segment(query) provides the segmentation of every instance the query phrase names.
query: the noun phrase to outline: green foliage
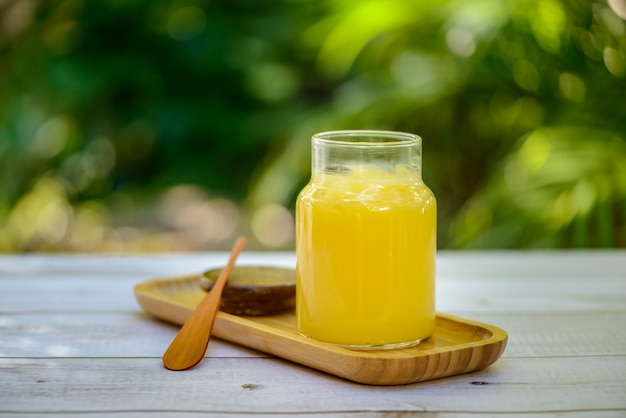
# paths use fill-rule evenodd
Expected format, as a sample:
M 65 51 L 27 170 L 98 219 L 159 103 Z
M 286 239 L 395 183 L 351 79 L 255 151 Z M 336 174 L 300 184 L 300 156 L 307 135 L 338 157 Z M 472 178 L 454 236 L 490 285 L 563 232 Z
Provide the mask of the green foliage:
M 136 251 L 229 248 L 233 234 L 246 233 L 258 248 L 292 248 L 292 203 L 309 174 L 309 137 L 316 132 L 339 129 L 390 129 L 416 133 L 424 137 L 424 178 L 439 199 L 440 248 L 626 247 L 626 106 L 626 13 L 618 2 L 562 0 L 368 1 L 263 0 L 254 2 L 215 0 L 120 1 L 110 0 L 11 1 L 0 7 L 0 127 L 0 251 Z

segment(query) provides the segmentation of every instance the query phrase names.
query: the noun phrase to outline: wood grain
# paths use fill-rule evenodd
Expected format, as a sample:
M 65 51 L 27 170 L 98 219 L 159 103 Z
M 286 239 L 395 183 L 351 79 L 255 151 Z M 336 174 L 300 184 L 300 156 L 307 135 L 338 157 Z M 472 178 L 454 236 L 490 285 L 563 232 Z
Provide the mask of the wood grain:
M 378 417 L 398 418 L 400 413 L 426 413 L 426 417 L 438 417 L 442 414 L 468 413 L 478 418 L 491 412 L 496 416 L 570 417 L 569 411 L 583 410 L 588 418 L 604 411 L 626 413 L 623 378 L 626 373 L 626 358 L 591 357 L 584 360 L 572 358 L 503 359 L 482 372 L 402 386 L 367 386 L 358 384 L 281 359 L 236 359 L 207 358 L 196 368 L 184 373 L 172 373 L 162 368 L 160 357 L 142 359 L 109 358 L 99 359 L 0 359 L 0 376 L 11 379 L 11 384 L 1 383 L 0 414 L 21 417 L 27 412 L 45 414 L 55 410 L 73 417 L 93 411 L 107 411 L 113 418 L 119 412 L 143 412 L 145 417 L 161 417 L 161 413 L 177 412 L 184 418 L 186 413 L 205 412 L 205 416 L 249 414 L 256 416 L 317 416 L 326 418 L 327 414 L 378 411 Z
M 359 384 L 217 338 L 212 341 L 204 361 L 197 368 L 183 373 L 170 373 L 161 366 L 161 355 L 179 327 L 150 317 L 141 310 L 132 292 L 134 284 L 153 278 L 199 271 L 222 265 L 228 253 L 129 255 L 72 255 L 44 254 L 0 255 L 0 417 L 76 416 L 138 418 L 273 416 L 311 418 L 395 418 L 411 416 L 446 418 L 504 417 L 545 418 L 623 418 L 626 414 L 626 250 L 594 251 L 439 251 L 437 258 L 437 305 L 440 310 L 505 328 L 509 334 L 506 351 L 494 365 L 477 372 L 400 386 L 373 386 Z M 293 253 L 242 253 L 238 264 L 293 267 L 296 259 Z
M 499 251 L 463 252 L 441 251 L 437 257 L 437 308 L 444 312 L 491 312 L 495 311 L 528 312 L 568 311 L 623 310 L 626 291 L 626 251 L 550 252 Z M 133 284 L 152 278 L 198 272 L 210 267 L 223 266 L 227 252 L 194 255 L 124 256 L 61 256 L 41 255 L 15 256 L 0 255 L 0 308 L 1 312 L 67 310 L 79 312 L 132 310 L 138 307 L 132 291 Z M 293 253 L 273 253 L 269 254 L 244 252 L 239 258 L 238 265 L 270 265 L 292 267 L 296 264 Z
M 178 330 L 178 326 L 155 320 L 136 306 L 134 310 L 105 312 L 84 312 L 79 315 L 68 311 L 0 314 L 0 356 L 19 358 L 79 357 L 84 358 L 109 357 L 160 357 Z M 505 329 L 509 335 L 506 349 L 501 358 L 569 357 L 600 356 L 626 356 L 626 329 L 620 324 L 626 324 L 626 311 L 558 312 L 543 311 L 523 314 L 498 311 L 486 312 L 456 311 L 452 314 L 486 323 L 493 323 Z M 224 358 L 241 357 L 269 357 L 270 355 L 216 337 L 209 345 L 207 356 Z

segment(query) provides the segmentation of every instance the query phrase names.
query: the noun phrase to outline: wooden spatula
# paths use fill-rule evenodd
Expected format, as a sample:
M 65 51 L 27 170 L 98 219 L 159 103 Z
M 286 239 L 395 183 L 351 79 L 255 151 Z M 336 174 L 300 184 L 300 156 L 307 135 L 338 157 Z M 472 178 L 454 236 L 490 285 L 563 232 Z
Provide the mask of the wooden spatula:
M 245 238 L 239 237 L 235 243 L 228 262 L 211 291 L 207 293 L 191 315 L 186 321 L 164 354 L 163 363 L 167 369 L 177 371 L 187 370 L 198 364 L 204 356 L 208 345 L 216 315 L 220 305 L 223 288 L 239 254 L 247 242 Z

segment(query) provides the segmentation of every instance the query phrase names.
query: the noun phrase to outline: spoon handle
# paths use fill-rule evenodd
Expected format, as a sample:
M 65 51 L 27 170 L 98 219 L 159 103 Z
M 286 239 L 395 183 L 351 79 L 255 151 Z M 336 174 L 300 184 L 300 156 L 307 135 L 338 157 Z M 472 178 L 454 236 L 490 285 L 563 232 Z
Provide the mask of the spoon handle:
M 247 242 L 245 238 L 239 237 L 234 245 L 228 263 L 221 273 L 213 288 L 204 297 L 200 303 L 184 324 L 164 354 L 163 363 L 167 369 L 177 371 L 187 370 L 198 364 L 202 359 L 206 351 L 217 312 L 220 305 L 223 288 L 239 254 Z

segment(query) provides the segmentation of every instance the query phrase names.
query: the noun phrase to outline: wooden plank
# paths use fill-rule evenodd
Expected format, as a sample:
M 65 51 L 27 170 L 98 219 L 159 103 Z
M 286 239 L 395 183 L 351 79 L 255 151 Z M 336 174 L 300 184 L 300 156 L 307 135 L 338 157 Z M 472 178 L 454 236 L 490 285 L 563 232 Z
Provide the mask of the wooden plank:
M 566 276 L 572 277 L 585 276 L 611 276 L 623 278 L 626 267 L 626 249 L 597 251 L 592 250 L 584 251 L 439 251 L 437 256 L 438 272 L 445 276 L 472 275 L 506 275 L 510 277 L 521 277 L 525 275 L 549 277 Z M 221 266 L 228 260 L 228 254 L 221 252 L 203 253 L 139 255 L 50 255 L 42 254 L 12 255 L 0 254 L 0 276 L 26 276 L 38 273 L 56 277 L 89 272 L 93 275 L 132 276 L 177 275 Z M 291 252 L 279 252 L 265 253 L 243 252 L 237 264 L 257 264 L 295 267 L 295 254 Z
M 219 266 L 227 260 L 228 254 L 213 253 L 206 255 L 170 256 L 135 256 L 131 257 L 115 256 L 46 256 L 40 255 L 18 256 L 0 256 L 0 312 L 24 312 L 57 310 L 72 311 L 104 311 L 137 309 L 138 307 L 132 292 L 134 284 L 160 275 L 183 271 L 190 272 L 201 272 L 207 267 Z M 271 257 L 261 254 L 242 254 L 239 264 L 268 264 L 268 258 L 272 265 L 291 266 L 294 262 L 293 254 L 272 253 Z M 11 298 L 3 296 L 11 294 Z
M 554 276 L 538 275 L 509 276 L 505 273 L 495 274 L 465 274 L 455 276 L 440 274 L 437 280 L 437 303 L 439 311 L 468 311 L 515 310 L 519 311 L 576 310 L 626 310 L 626 265 L 623 270 L 609 275 L 599 275 L 573 280 L 569 274 Z M 66 310 L 64 311 L 125 310 L 135 309 L 137 304 L 132 293 L 132 287 L 137 283 L 161 276 L 145 276 L 126 273 L 118 276 L 82 266 L 80 270 L 57 276 L 40 273 L 30 273 L 25 276 L 15 276 L 8 273 L 0 274 L 0 312 Z M 111 269 L 115 270 L 116 262 L 110 260 Z
M 626 310 L 626 279 L 615 281 L 601 277 L 585 280 L 579 280 L 574 285 L 570 279 L 546 278 L 541 285 L 531 286 L 522 281 L 503 278 L 468 277 L 454 279 L 441 277 L 437 281 L 437 309 L 443 312 L 462 311 L 527 311 L 618 310 Z M 109 278 L 90 277 L 90 272 L 85 272 L 81 278 L 60 278 L 43 277 L 33 278 L 25 281 L 0 278 L 0 312 L 75 311 L 114 311 L 139 309 L 133 294 L 133 285 L 152 278 L 128 277 L 124 280 Z
M 597 276 L 573 279 L 570 275 L 549 277 L 548 276 L 534 277 L 530 276 L 512 277 L 504 273 L 495 276 L 483 275 L 479 277 L 468 276 L 453 278 L 437 277 L 437 309 L 445 311 L 457 310 L 470 311 L 515 311 L 522 312 L 545 311 L 565 311 L 620 310 L 626 309 L 626 278 L 614 276 Z
M 514 311 L 466 312 L 461 311 L 456 314 L 499 326 L 509 333 L 509 341 L 503 357 L 554 357 L 616 355 L 626 355 L 626 311 L 550 311 L 518 312 Z
M 79 357 L 83 358 L 96 357 L 151 357 L 160 358 L 176 334 L 179 327 L 153 319 L 146 314 L 133 312 L 113 312 L 109 313 L 82 313 L 78 314 L 56 313 L 13 314 L 0 316 L 0 357 L 44 357 Z M 215 338 L 211 341 L 206 356 L 217 357 L 269 357 L 266 354 Z
M 68 312 L 111 312 L 127 310 L 140 310 L 132 292 L 134 281 L 140 281 L 129 277 L 124 280 L 93 277 L 88 272 L 79 278 L 71 278 L 61 277 L 57 278 L 44 276 L 27 280 L 0 278 L 0 313 L 27 312 L 51 312 L 55 311 Z
M 472 412 L 465 413 L 461 411 L 449 412 L 399 412 L 395 411 L 387 412 L 355 411 L 351 412 L 330 413 L 324 412 L 312 413 L 308 412 L 298 413 L 280 413 L 281 418 L 299 417 L 348 418 L 404 418 L 410 416 L 415 416 L 429 418 L 476 418 L 477 414 Z M 109 418 L 113 416 L 117 418 L 150 418 L 154 417 L 163 418 L 205 418 L 209 416 L 213 418 L 231 418 L 241 416 L 228 413 L 209 413 L 198 411 L 173 412 L 167 411 L 142 411 L 122 412 L 116 411 L 114 412 L 89 412 L 89 418 Z M 562 411 L 560 412 L 545 412 L 519 413 L 511 414 L 516 418 L 590 418 L 590 411 Z M 591 417 L 596 418 L 624 418 L 624 411 L 601 411 L 593 410 Z M 483 413 L 478 414 L 480 418 L 503 418 L 503 413 Z M 275 417 L 277 414 L 256 412 L 245 416 L 264 417 Z M 20 413 L 18 418 L 41 418 L 41 414 Z M 69 414 L 59 414 L 64 416 Z
M 210 253 L 162 254 L 148 255 L 103 255 L 69 254 L 54 255 L 40 254 L 12 255 L 0 254 L 0 277 L 24 277 L 42 275 L 49 277 L 68 277 L 76 275 L 81 276 L 87 273 L 95 277 L 116 277 L 141 276 L 150 277 L 157 275 L 179 274 L 189 272 L 202 271 L 225 265 L 230 253 L 220 252 Z M 295 267 L 295 254 L 290 252 L 254 253 L 247 252 L 240 255 L 237 264 L 267 265 L 268 264 L 287 267 Z
M 542 310 L 626 310 L 626 251 L 556 253 L 552 258 L 541 252 L 486 253 L 444 253 L 440 255 L 437 284 L 437 303 L 439 311 Z M 201 266 L 222 262 L 223 254 L 212 253 L 207 255 L 135 257 L 109 256 L 0 256 L 0 312 L 26 311 L 71 310 L 133 310 L 137 305 L 132 294 L 132 286 L 136 283 L 173 273 L 178 274 L 202 270 Z M 295 261 L 294 254 L 242 254 L 242 263 L 267 264 L 289 266 Z M 11 298 L 1 296 L 10 294 Z
M 626 356 L 602 356 L 579 358 L 504 359 L 482 372 L 405 386 L 383 387 L 359 385 L 279 359 L 207 359 L 196 368 L 185 372 L 166 371 L 157 359 L 0 359 L 1 390 L 0 395 L 0 413 L 89 413 L 93 411 L 149 411 L 231 413 L 281 413 L 323 412 L 398 411 L 457 413 L 553 413 L 569 411 L 587 411 L 592 417 L 595 411 L 619 411 L 626 414 L 626 388 L 622 377 L 626 374 Z
M 626 249 L 609 249 L 605 250 L 526 250 L 460 251 L 438 251 L 439 266 L 445 265 L 445 271 L 463 273 L 476 271 L 484 273 L 503 273 L 515 275 L 519 271 L 535 272 L 550 275 L 560 275 L 566 272 L 579 273 L 583 275 L 595 274 L 602 275 L 620 272 L 626 265 Z
M 0 316 L 0 356 L 14 357 L 160 357 L 178 330 L 176 326 L 159 321 L 140 312 L 123 311 L 102 313 L 95 312 L 71 313 L 20 313 Z M 503 357 L 562 357 L 614 355 L 626 355 L 626 311 L 560 312 L 532 312 L 522 314 L 504 311 L 478 312 L 457 311 L 453 314 L 501 327 L 509 333 L 509 341 Z M 211 340 L 207 355 L 213 357 L 255 357 L 268 355 L 217 339 Z

